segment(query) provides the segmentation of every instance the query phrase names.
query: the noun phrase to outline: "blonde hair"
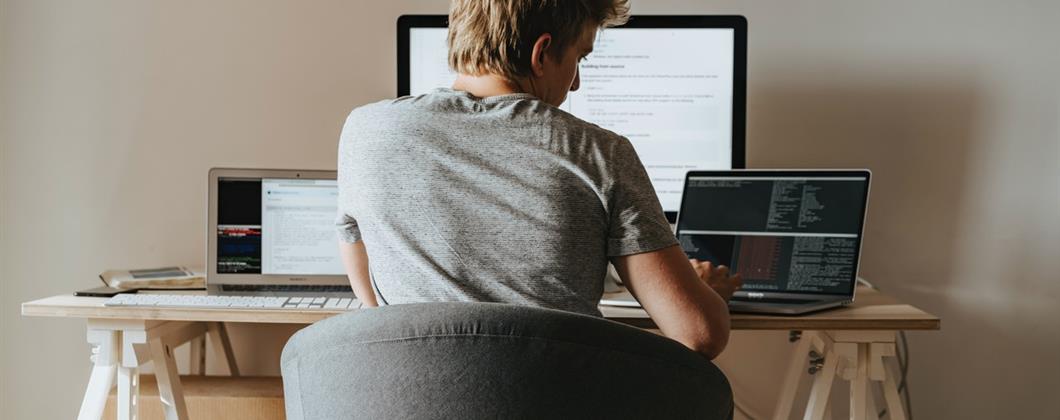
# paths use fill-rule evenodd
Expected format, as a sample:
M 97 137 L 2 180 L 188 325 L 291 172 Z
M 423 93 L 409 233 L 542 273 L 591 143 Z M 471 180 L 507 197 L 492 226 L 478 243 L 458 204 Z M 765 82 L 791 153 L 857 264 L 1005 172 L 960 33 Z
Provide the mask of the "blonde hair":
M 599 27 L 609 27 L 624 24 L 629 18 L 628 0 L 452 0 L 449 14 L 448 55 L 449 66 L 455 72 L 477 76 L 488 74 L 494 74 L 513 80 L 530 75 L 530 62 L 534 43 L 541 34 L 548 33 L 552 36 L 551 50 L 555 55 L 562 51 L 579 37 L 587 24 L 593 24 Z

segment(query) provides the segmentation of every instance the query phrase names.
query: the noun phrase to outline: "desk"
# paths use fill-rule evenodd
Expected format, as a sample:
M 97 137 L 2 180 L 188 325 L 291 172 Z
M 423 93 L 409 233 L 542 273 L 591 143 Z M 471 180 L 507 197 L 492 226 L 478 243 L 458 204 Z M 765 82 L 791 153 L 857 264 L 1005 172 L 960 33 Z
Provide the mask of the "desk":
M 254 310 L 106 307 L 102 303 L 107 299 L 61 295 L 23 303 L 22 316 L 86 318 L 94 365 L 78 419 L 100 419 L 108 393 L 117 379 L 119 420 L 135 418 L 139 366 L 154 359 L 160 394 L 166 407 L 167 420 L 188 420 L 172 349 L 207 334 L 215 350 L 225 358 L 233 375 L 238 376 L 238 369 L 224 329 L 224 322 L 309 324 L 345 311 Z M 800 377 L 808 369 L 816 373 L 803 419 L 821 419 L 830 417 L 828 402 L 832 385 L 837 378 L 850 382 L 852 419 L 877 418 L 870 385 L 881 386 L 891 419 L 905 419 L 897 389 L 896 333 L 907 330 L 938 330 L 941 322 L 937 317 L 869 288 L 859 286 L 855 303 L 847 307 L 801 316 L 781 316 L 733 314 L 732 328 L 738 330 L 790 330 L 795 347 L 773 419 L 789 419 L 794 404 Z M 635 308 L 600 307 L 606 318 L 645 329 L 656 329 L 655 325 L 643 310 Z

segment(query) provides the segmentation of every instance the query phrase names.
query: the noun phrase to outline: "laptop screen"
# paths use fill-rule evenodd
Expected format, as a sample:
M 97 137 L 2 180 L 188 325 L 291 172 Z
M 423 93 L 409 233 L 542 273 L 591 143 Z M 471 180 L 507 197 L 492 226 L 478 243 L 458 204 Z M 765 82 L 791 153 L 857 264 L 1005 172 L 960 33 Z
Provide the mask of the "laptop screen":
M 809 176 L 790 176 L 777 173 L 748 171 L 726 173 L 691 173 L 687 178 L 677 229 L 680 244 L 689 257 L 727 266 L 744 278 L 743 291 L 848 295 L 852 291 L 855 280 L 868 188 L 868 172 L 845 172 L 841 175 Z
M 337 184 L 335 180 L 303 179 L 220 178 L 218 182 L 217 233 L 217 273 L 237 274 L 292 275 L 343 275 L 344 271 L 339 256 L 334 222 L 337 211 Z

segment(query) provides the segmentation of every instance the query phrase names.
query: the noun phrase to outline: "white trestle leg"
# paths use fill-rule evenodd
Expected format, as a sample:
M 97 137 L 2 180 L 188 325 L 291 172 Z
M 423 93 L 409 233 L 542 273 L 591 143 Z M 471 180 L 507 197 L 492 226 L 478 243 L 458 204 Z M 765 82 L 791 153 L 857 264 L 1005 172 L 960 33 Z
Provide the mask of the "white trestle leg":
M 93 363 L 93 367 L 88 386 L 82 402 L 78 416 L 78 420 L 101 420 L 109 393 L 114 384 L 115 376 L 118 364 L 119 335 L 118 331 L 89 329 L 87 335 L 88 342 L 93 345 L 91 359 Z

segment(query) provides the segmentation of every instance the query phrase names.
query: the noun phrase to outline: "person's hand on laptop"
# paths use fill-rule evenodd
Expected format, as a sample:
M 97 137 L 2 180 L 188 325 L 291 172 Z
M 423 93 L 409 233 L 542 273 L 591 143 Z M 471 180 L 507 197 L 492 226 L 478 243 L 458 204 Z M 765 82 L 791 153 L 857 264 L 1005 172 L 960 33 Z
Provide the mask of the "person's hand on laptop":
M 727 302 L 729 301 L 735 291 L 739 289 L 742 285 L 742 278 L 739 274 L 731 275 L 729 268 L 723 265 L 714 265 L 708 261 L 700 261 L 697 259 L 689 259 L 690 263 L 701 280 L 703 281 L 717 293 Z

